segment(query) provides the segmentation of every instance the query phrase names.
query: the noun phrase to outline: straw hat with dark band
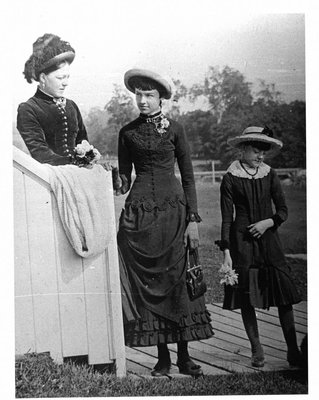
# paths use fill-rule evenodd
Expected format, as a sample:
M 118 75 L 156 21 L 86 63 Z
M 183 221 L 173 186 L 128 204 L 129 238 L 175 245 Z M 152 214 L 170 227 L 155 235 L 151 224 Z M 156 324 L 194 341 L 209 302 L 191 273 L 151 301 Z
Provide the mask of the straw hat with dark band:
M 130 69 L 125 73 L 124 78 L 124 82 L 127 89 L 135 94 L 135 88 L 132 84 L 133 78 L 147 78 L 155 82 L 161 87 L 161 94 L 164 99 L 169 99 L 172 95 L 172 89 L 171 85 L 168 80 L 163 77 L 157 73 L 149 70 L 141 69 Z
M 73 61 L 75 56 L 75 51 L 68 42 L 62 40 L 56 35 L 47 33 L 37 39 L 33 46 L 33 53 L 25 64 L 24 74 L 26 79 L 30 84 L 33 80 L 38 82 L 40 73 L 45 71 L 66 60 L 70 65 Z
M 255 142 L 259 142 L 269 144 L 270 148 L 269 152 L 273 154 L 278 152 L 282 148 L 283 144 L 280 140 L 273 138 L 273 134 L 272 130 L 267 127 L 257 127 L 253 126 L 245 129 L 242 134 L 228 139 L 227 143 L 232 147 L 237 148 L 241 145 L 245 143 L 245 144 L 249 144 Z

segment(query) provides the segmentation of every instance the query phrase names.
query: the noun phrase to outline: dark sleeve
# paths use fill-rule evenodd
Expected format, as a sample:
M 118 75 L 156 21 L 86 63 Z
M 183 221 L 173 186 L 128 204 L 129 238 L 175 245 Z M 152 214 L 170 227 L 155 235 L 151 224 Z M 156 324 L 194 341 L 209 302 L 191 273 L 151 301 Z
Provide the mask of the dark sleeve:
M 126 142 L 125 134 L 123 130 L 119 131 L 118 148 L 118 154 L 119 172 L 122 182 L 122 187 L 121 191 L 123 195 L 130 189 L 131 183 L 132 165 L 132 161 L 131 157 L 130 150 Z
M 76 138 L 76 144 L 78 144 L 82 142 L 82 140 L 86 140 L 89 141 L 88 138 L 87 132 L 79 109 L 77 105 L 72 100 L 72 103 L 75 108 L 77 113 L 78 125 L 79 130 Z
M 274 224 L 275 228 L 276 228 L 282 224 L 288 217 L 288 209 L 286 203 L 285 198 L 279 178 L 275 170 L 271 169 L 270 174 L 271 172 L 271 195 L 273 202 L 275 206 L 275 213 L 272 217 Z
M 32 157 L 41 163 L 48 163 L 52 165 L 62 165 L 70 163 L 71 159 L 67 156 L 61 156 L 51 150 L 47 143 L 44 132 L 38 120 L 35 110 L 27 103 L 23 103 L 18 106 L 17 128 L 23 139 Z
M 192 163 L 190 155 L 190 150 L 188 142 L 184 130 L 181 125 L 177 125 L 175 136 L 175 153 L 177 160 L 178 165 L 181 175 L 182 184 L 186 198 L 187 204 L 187 219 L 193 221 L 200 222 L 201 220 L 198 214 L 196 190 Z
M 225 250 L 225 249 L 230 247 L 229 242 L 230 244 L 230 231 L 233 220 L 234 209 L 233 202 L 233 187 L 230 174 L 226 173 L 223 178 L 220 189 L 220 202 L 222 219 L 221 234 L 221 240 L 217 243 L 220 247 L 221 250 Z

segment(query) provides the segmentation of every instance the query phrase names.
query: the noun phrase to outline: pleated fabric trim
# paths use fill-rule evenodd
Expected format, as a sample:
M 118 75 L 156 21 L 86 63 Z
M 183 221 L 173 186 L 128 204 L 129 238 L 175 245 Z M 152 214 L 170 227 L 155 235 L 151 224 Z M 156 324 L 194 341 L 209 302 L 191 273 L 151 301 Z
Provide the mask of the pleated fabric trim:
M 153 320 L 146 320 L 136 321 L 135 324 L 129 324 L 125 325 L 125 337 L 126 345 L 134 347 L 145 346 L 151 346 L 163 343 L 175 343 L 181 341 L 192 341 L 206 339 L 213 336 L 214 334 L 211 324 L 210 325 L 211 320 L 209 312 L 206 310 L 203 312 L 197 313 L 193 313 L 190 315 L 182 316 L 178 324 L 160 317 L 153 315 Z
M 133 209 L 143 208 L 144 211 L 149 212 L 153 211 L 156 207 L 157 208 L 161 211 L 167 210 L 168 207 L 176 208 L 179 202 L 180 203 L 186 206 L 186 201 L 184 197 L 177 195 L 174 197 L 167 197 L 165 198 L 161 201 L 156 201 L 150 198 L 146 198 L 144 197 L 140 199 L 136 199 L 131 202 L 126 203 L 126 207 L 129 206 Z

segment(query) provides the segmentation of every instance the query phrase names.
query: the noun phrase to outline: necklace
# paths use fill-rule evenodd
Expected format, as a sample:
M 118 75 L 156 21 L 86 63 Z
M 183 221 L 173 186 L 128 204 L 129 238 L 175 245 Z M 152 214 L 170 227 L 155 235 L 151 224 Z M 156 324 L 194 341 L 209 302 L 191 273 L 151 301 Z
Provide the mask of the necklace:
M 257 167 L 255 172 L 252 174 L 249 172 L 248 171 L 244 166 L 241 160 L 240 159 L 240 164 L 241 166 L 247 174 L 253 177 L 254 176 L 258 173 L 258 168 L 260 167 Z

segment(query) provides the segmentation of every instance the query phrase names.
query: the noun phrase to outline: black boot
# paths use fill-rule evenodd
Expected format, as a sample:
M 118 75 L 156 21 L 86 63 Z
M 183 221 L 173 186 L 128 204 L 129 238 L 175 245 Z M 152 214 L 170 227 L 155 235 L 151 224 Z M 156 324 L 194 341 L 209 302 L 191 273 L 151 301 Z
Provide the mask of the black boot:
M 156 347 L 158 347 L 158 361 L 154 368 L 151 372 L 151 375 L 155 377 L 160 377 L 169 374 L 171 366 L 171 361 L 169 351 L 167 345 L 168 344 L 160 344 Z
M 303 368 L 304 364 L 304 360 L 301 352 L 299 349 L 297 342 L 295 326 L 294 319 L 293 309 L 291 305 L 287 305 L 283 306 L 279 306 L 278 309 L 279 317 L 281 325 L 287 346 L 287 360 L 290 366 Z
M 177 343 L 177 353 L 178 357 L 177 361 L 177 365 L 181 374 L 189 375 L 194 377 L 198 377 L 204 374 L 203 373 L 203 372 L 200 365 L 195 364 L 191 359 L 188 352 L 188 343 L 189 342 L 183 341 Z

